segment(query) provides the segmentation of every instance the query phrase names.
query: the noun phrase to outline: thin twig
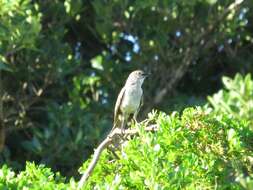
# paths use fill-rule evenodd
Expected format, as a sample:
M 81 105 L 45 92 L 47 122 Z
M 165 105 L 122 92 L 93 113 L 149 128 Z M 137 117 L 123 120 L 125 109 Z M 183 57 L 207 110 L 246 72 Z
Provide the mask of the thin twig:
M 94 153 L 93 158 L 87 169 L 81 178 L 78 185 L 78 189 L 81 189 L 91 174 L 95 167 L 99 159 L 101 154 L 105 148 L 106 148 L 111 144 L 113 143 L 115 139 L 119 137 L 122 133 L 120 129 L 119 128 L 115 128 L 102 142 L 97 148 Z M 137 129 L 128 129 L 124 131 L 125 136 L 126 135 L 135 135 L 139 133 L 139 130 Z M 152 132 L 153 131 L 157 131 L 158 129 L 157 125 L 151 125 L 145 128 L 144 127 L 144 131 L 148 131 Z

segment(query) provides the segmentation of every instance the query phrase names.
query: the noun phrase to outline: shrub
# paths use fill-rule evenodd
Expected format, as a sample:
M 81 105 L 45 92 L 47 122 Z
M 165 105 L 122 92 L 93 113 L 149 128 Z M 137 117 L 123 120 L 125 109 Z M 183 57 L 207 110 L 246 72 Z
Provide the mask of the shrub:
M 157 133 L 148 133 L 142 131 L 140 135 L 127 142 L 122 152 L 119 152 L 120 159 L 112 161 L 109 153 L 105 152 L 94 172 L 84 189 L 106 189 L 110 187 L 113 189 L 216 189 L 241 189 L 242 187 L 253 188 L 252 183 L 251 169 L 252 165 L 252 143 L 250 140 L 253 134 L 249 127 L 249 123 L 243 120 L 233 120 L 226 114 L 221 115 L 214 113 L 207 113 L 200 108 L 189 108 L 183 111 L 181 118 L 177 112 L 167 115 L 163 113 L 152 115 L 160 128 Z
M 42 165 L 37 166 L 33 163 L 29 163 L 27 162 L 25 170 L 21 172 L 17 175 L 10 169 L 5 165 L 1 168 L 0 173 L 0 189 L 14 189 L 12 190 L 21 189 L 27 189 L 31 190 L 34 189 L 57 190 L 66 190 L 73 189 L 73 182 L 67 183 L 65 183 L 65 178 L 64 178 L 58 173 L 53 173 L 50 168 L 46 168 Z

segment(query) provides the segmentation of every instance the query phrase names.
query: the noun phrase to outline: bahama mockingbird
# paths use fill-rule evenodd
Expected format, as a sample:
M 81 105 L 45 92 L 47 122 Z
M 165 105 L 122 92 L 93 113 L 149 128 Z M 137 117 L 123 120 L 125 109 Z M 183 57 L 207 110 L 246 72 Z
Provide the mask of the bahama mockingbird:
M 137 115 L 143 103 L 143 94 L 142 85 L 145 79 L 148 75 L 149 74 L 147 74 L 141 70 L 136 70 L 131 73 L 128 77 L 124 86 L 121 90 L 117 98 L 117 99 L 114 111 L 114 121 L 112 130 L 121 126 L 122 134 L 124 131 L 126 123 L 129 118 L 130 115 L 133 114 L 133 118 L 136 122 Z

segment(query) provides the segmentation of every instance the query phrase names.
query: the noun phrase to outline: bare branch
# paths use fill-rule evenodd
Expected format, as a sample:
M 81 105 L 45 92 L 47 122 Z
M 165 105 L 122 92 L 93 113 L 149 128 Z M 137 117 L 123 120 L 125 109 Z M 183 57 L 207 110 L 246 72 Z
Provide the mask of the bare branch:
M 97 163 L 103 150 L 113 143 L 115 139 L 116 139 L 121 135 L 122 135 L 121 131 L 119 128 L 115 128 L 102 142 L 97 148 L 94 153 L 93 158 L 87 169 L 83 175 L 82 174 L 81 180 L 80 180 L 78 185 L 78 189 L 81 189 L 91 174 Z M 139 133 L 139 130 L 137 129 L 127 129 L 126 131 L 125 129 L 124 135 L 131 135 L 129 136 L 135 135 Z M 151 125 L 147 127 L 143 130 L 152 132 L 158 130 L 158 126 L 156 125 Z

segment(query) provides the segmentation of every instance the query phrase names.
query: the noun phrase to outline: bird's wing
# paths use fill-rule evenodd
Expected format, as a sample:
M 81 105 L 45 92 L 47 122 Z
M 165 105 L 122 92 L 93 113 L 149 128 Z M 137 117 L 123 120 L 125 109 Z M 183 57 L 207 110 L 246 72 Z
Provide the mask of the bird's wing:
M 139 107 L 142 107 L 144 103 L 144 100 L 143 95 L 142 93 L 140 105 Z
M 137 120 L 137 116 L 140 110 L 144 103 L 144 101 L 143 94 L 142 94 L 140 103 L 138 108 L 134 114 L 133 117 L 136 122 Z
M 117 98 L 116 105 L 115 103 L 114 116 L 114 124 L 113 122 L 114 127 L 112 128 L 115 128 L 115 126 L 117 123 L 118 119 L 118 115 L 120 111 L 120 106 L 122 102 L 124 95 L 125 91 L 125 87 L 123 87 L 120 92 Z

